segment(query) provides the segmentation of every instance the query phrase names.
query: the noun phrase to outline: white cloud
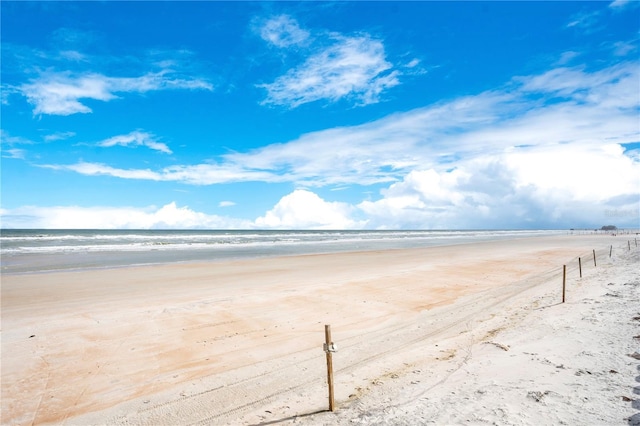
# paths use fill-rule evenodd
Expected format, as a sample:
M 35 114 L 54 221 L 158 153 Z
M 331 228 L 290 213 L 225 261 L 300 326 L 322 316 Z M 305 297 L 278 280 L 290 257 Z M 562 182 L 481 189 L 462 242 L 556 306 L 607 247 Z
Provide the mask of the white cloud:
M 211 229 L 237 228 L 244 229 L 251 227 L 251 222 L 202 213 L 194 211 L 188 207 L 179 207 L 173 202 L 160 207 L 135 208 L 131 207 L 81 207 L 75 206 L 57 207 L 24 207 L 16 209 L 0 209 L 0 219 L 2 227 L 9 228 L 85 229 L 151 229 L 155 228 L 184 229 L 204 228 Z
M 299 190 L 285 197 L 271 210 L 255 221 L 258 227 L 361 227 L 365 225 L 353 217 L 365 218 L 367 227 L 494 227 L 551 226 L 555 223 L 571 227 L 604 221 L 603 211 L 636 210 L 640 192 L 640 157 L 632 152 L 624 152 L 622 146 L 640 141 L 637 117 L 640 104 L 637 83 L 640 73 L 636 62 L 623 62 L 591 73 L 580 67 L 561 67 L 536 75 L 515 78 L 503 88 L 393 115 L 370 123 L 309 133 L 287 143 L 269 145 L 249 152 L 227 154 L 217 163 L 172 166 L 159 170 L 127 170 L 91 163 L 48 167 L 70 170 L 89 175 L 110 175 L 125 178 L 173 181 L 201 185 L 246 181 L 291 182 L 304 187 L 387 184 L 378 198 L 352 206 L 323 200 L 312 192 Z
M 507 151 L 498 156 L 481 156 L 459 163 L 455 170 L 439 171 L 433 169 L 412 171 L 401 181 L 382 191 L 383 198 L 376 201 L 364 201 L 358 206 L 368 218 L 368 227 L 381 228 L 460 228 L 579 227 L 606 222 L 608 210 L 636 211 L 640 200 L 639 164 L 623 154 L 619 145 L 593 144 L 578 151 L 572 146 L 553 144 Z M 638 226 L 630 216 L 624 224 L 628 226 Z
M 638 178 L 640 170 L 640 164 L 624 154 L 620 144 L 596 142 L 591 144 L 583 144 L 578 151 L 575 146 L 562 144 L 546 145 L 504 153 L 504 160 L 514 171 L 517 187 L 531 186 L 547 196 L 559 190 L 570 195 L 568 201 L 578 200 L 595 203 L 602 203 L 615 196 L 634 193 L 640 195 L 640 182 Z
M 232 201 L 220 201 L 218 205 L 220 207 L 230 207 L 236 205 L 236 203 Z
M 181 89 L 196 90 L 212 90 L 211 84 L 206 81 L 197 79 L 181 79 L 171 75 L 168 70 L 146 74 L 139 77 L 110 77 L 96 73 L 74 75 L 68 72 L 54 73 L 46 73 L 28 83 L 19 87 L 20 91 L 34 107 L 33 114 L 69 115 L 77 113 L 91 113 L 92 109 L 80 101 L 84 99 L 92 99 L 106 102 L 117 98 L 117 93 L 135 92 L 140 93 L 157 90 Z
M 102 164 L 85 162 L 80 162 L 72 165 L 42 165 L 41 167 L 56 170 L 63 170 L 72 171 L 83 175 L 94 176 L 111 176 L 126 179 L 138 179 L 156 181 L 160 181 L 165 180 L 161 174 L 147 169 L 143 170 L 139 169 L 135 169 L 131 170 L 116 168 Z
M 156 137 L 149 133 L 141 131 L 134 131 L 125 135 L 120 135 L 112 137 L 97 143 L 98 146 L 103 147 L 112 147 L 117 145 L 124 146 L 132 145 L 139 146 L 144 146 L 150 149 L 170 154 L 173 153 L 166 144 L 155 141 Z
M 0 209 L 0 224 L 6 228 L 82 229 L 152 229 L 156 228 L 185 229 L 205 228 L 210 229 L 250 229 L 254 228 L 275 229 L 345 229 L 357 228 L 363 225 L 350 219 L 349 214 L 354 208 L 344 203 L 324 201 L 314 193 L 303 190 L 297 190 L 285 196 L 269 211 L 264 216 L 252 221 L 231 218 L 197 212 L 187 207 L 178 207 L 174 201 L 159 208 L 154 206 L 144 208 L 128 207 L 90 207 L 68 206 L 42 207 L 23 207 L 15 209 Z
M 17 159 L 25 159 L 28 152 L 24 149 L 15 147 L 18 145 L 32 145 L 35 143 L 28 139 L 22 137 L 10 135 L 7 131 L 0 129 L 0 153 L 2 158 Z
M 560 59 L 555 63 L 559 66 L 562 66 L 567 64 L 571 62 L 575 59 L 580 56 L 580 52 L 570 51 L 566 51 L 561 54 Z
M 63 74 L 55 74 L 42 77 L 28 84 L 23 85 L 20 89 L 29 102 L 34 105 L 34 114 L 45 114 L 68 115 L 78 113 L 90 113 L 91 109 L 81 103 L 78 99 L 93 99 L 107 101 L 117 97 L 109 90 L 106 76 L 93 74 L 77 78 L 72 78 Z
M 640 71 L 636 63 L 624 62 L 596 72 L 590 73 L 584 71 L 584 67 L 564 68 L 557 68 L 536 76 L 532 76 L 515 79 L 522 82 L 522 91 L 540 93 L 548 97 L 557 96 L 565 97 L 569 101 L 586 102 L 590 108 L 603 107 L 604 110 L 608 107 L 622 108 L 638 106 L 637 87 L 637 82 L 640 77 Z M 608 96 L 615 94 L 623 97 L 609 100 Z M 575 105 L 577 111 L 581 105 Z M 605 106 L 600 104 L 606 102 Z
M 349 229 L 358 228 L 363 225 L 349 218 L 352 207 L 345 203 L 333 202 L 327 202 L 314 193 L 306 190 L 296 190 L 282 198 L 274 207 L 263 216 L 256 219 L 255 226 L 259 228 L 294 229 Z
M 236 164 L 202 164 L 190 166 L 171 166 L 158 171 L 147 169 L 123 169 L 99 163 L 81 162 L 65 165 L 52 164 L 40 165 L 40 167 L 56 170 L 70 171 L 89 176 L 111 176 L 126 179 L 136 179 L 156 181 L 175 181 L 195 185 L 209 185 L 222 183 L 256 181 L 273 182 L 283 182 L 289 180 L 271 172 L 258 170 L 253 171 Z
M 615 0 L 609 4 L 609 7 L 615 9 L 619 9 L 624 7 L 631 3 L 631 1 L 629 0 Z
M 163 169 L 160 174 L 161 180 L 176 181 L 197 185 L 207 185 L 234 182 L 261 181 L 266 182 L 282 182 L 288 179 L 279 176 L 271 171 L 255 170 L 240 164 L 230 162 L 221 164 L 203 164 L 183 166 L 173 166 Z
M 598 23 L 601 15 L 601 11 L 597 10 L 598 11 L 585 12 L 581 12 L 576 14 L 572 16 L 570 21 L 567 25 L 568 28 L 579 28 L 583 30 L 588 32 L 593 30 Z
M 614 55 L 622 57 L 626 56 L 630 53 L 638 49 L 637 40 L 636 40 L 632 42 L 617 42 L 612 45 Z
M 268 94 L 263 104 L 285 105 L 294 108 L 306 103 L 322 100 L 334 102 L 343 99 L 351 100 L 357 105 L 364 105 L 379 102 L 381 94 L 386 90 L 399 84 L 399 72 L 390 69 L 394 66 L 386 60 L 384 46 L 380 40 L 376 40 L 366 34 L 355 36 L 345 36 L 334 33 L 318 33 L 316 37 L 326 44 L 319 48 L 314 46 L 307 51 L 308 57 L 303 63 L 279 77 L 273 83 L 258 85 L 267 90 Z M 267 21 L 261 29 L 262 38 L 279 47 L 284 48 L 303 43 L 311 37 L 307 31 L 301 29 L 296 20 L 284 15 Z M 414 67 L 419 63 L 415 60 L 409 63 L 408 67 Z
M 78 51 L 74 50 L 64 50 L 59 52 L 59 54 L 62 59 L 71 61 L 82 62 L 88 62 L 87 56 Z
M 590 74 L 579 68 L 558 68 L 539 75 L 516 78 L 502 89 L 392 115 L 370 123 L 309 133 L 287 143 L 269 145 L 252 151 L 227 154 L 217 163 L 171 166 L 159 171 L 141 170 L 139 177 L 154 180 L 168 180 L 200 185 L 245 181 L 288 182 L 312 186 L 355 184 L 362 185 L 398 181 L 411 171 L 432 168 L 452 168 L 459 160 L 485 154 L 499 154 L 526 145 L 563 144 L 580 151 L 583 144 L 604 143 L 630 143 L 640 140 L 637 124 L 639 70 L 635 63 L 622 63 Z M 80 163 L 71 166 L 57 165 L 51 167 L 72 170 L 86 174 L 111 174 L 115 176 L 137 176 L 133 170 L 125 171 L 98 164 Z
M 3 105 L 10 105 L 10 103 L 9 98 L 14 94 L 20 93 L 21 92 L 14 87 L 9 85 L 4 84 L 0 84 L 0 104 Z
M 17 159 L 24 159 L 26 155 L 26 150 L 17 148 L 12 148 L 8 149 L 3 149 L 2 152 L 2 157 L 4 158 Z
M 74 137 L 77 134 L 74 132 L 69 131 L 65 132 L 58 132 L 48 135 L 44 136 L 44 140 L 47 142 L 51 142 L 61 140 L 63 140 Z
M 259 30 L 261 37 L 266 41 L 280 48 L 287 47 L 300 44 L 306 41 L 310 36 L 309 32 L 300 28 L 298 22 L 294 19 L 287 15 L 282 15 L 266 20 Z
M 413 68 L 419 65 L 421 61 L 416 58 L 414 58 L 407 64 L 406 65 L 407 68 Z
M 16 145 L 31 145 L 35 143 L 28 139 L 18 136 L 13 136 L 8 132 L 0 128 L 0 142 L 3 146 L 7 145 L 11 146 Z
M 365 37 L 360 38 L 342 38 L 338 43 L 311 57 L 299 67 L 278 78 L 274 83 L 262 85 L 268 92 L 267 103 L 296 107 L 302 104 L 322 100 L 336 101 L 344 98 L 353 99 L 358 104 L 364 105 L 378 102 L 381 92 L 399 84 L 398 71 L 386 72 L 393 66 L 385 60 L 384 49 L 381 42 Z

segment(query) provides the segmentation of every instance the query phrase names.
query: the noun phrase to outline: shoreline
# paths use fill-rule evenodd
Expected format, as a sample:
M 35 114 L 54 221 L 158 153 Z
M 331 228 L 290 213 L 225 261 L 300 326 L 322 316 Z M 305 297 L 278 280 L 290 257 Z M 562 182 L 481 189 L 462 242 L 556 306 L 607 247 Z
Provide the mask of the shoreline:
M 4 274 L 104 269 L 119 267 L 189 263 L 216 262 L 268 257 L 293 256 L 303 254 L 321 254 L 344 253 L 355 251 L 418 248 L 506 239 L 564 235 L 568 231 L 546 230 L 496 230 L 489 231 L 317 231 L 309 233 L 305 231 L 257 232 L 239 231 L 230 235 L 225 232 L 213 231 L 197 233 L 174 231 L 160 231 L 138 235 L 138 231 L 113 231 L 112 235 L 105 235 L 99 231 L 69 231 L 68 235 L 61 231 L 45 238 L 43 243 L 40 235 L 6 236 L 0 237 L 1 269 Z M 60 239 L 52 248 L 49 243 Z
M 235 423 L 249 418 L 275 400 L 320 389 L 317 395 L 302 397 L 298 404 L 291 400 L 282 415 L 318 411 L 323 405 L 323 354 L 320 346 L 323 323 L 334 326 L 334 340 L 348 352 L 349 346 L 372 354 L 393 336 L 404 341 L 403 356 L 415 350 L 411 343 L 431 340 L 422 327 L 437 328 L 446 321 L 453 321 L 440 337 L 466 326 L 457 320 L 464 315 L 486 315 L 506 288 L 514 295 L 499 303 L 510 303 L 524 289 L 510 284 L 535 280 L 537 275 L 545 274 L 583 252 L 597 242 L 600 247 L 621 241 L 617 237 L 581 236 L 538 237 L 412 249 L 320 254 L 197 264 L 177 264 L 92 271 L 17 275 L 2 277 L 3 364 L 2 377 L 3 424 L 62 423 L 68 424 L 187 423 L 193 416 L 212 417 L 210 423 Z M 341 403 L 352 400 L 359 382 L 379 369 L 378 360 L 395 358 L 389 352 L 366 361 L 356 359 L 350 364 L 336 356 L 337 374 L 352 376 L 350 389 L 337 391 Z M 177 412 L 180 418 L 165 418 L 167 407 Z

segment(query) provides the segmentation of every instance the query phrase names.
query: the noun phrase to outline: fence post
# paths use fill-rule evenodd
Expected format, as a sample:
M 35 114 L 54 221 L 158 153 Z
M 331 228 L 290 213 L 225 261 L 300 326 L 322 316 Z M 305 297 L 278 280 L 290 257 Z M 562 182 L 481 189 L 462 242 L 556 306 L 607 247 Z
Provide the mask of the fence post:
M 582 277 L 582 270 L 581 263 L 581 259 L 579 256 L 579 273 L 581 279 Z
M 565 298 L 566 280 L 566 265 L 563 265 L 563 278 L 562 297 L 562 303 L 565 303 Z
M 331 330 L 330 325 L 325 325 L 325 342 L 324 349 L 326 353 L 327 369 L 327 374 L 329 397 L 329 410 L 333 412 L 335 408 L 334 407 L 334 398 L 333 379 L 333 375 L 332 354 L 335 350 L 335 346 L 331 340 Z
M 612 251 L 612 244 L 610 247 L 610 251 L 609 256 L 611 259 Z
M 594 267 L 598 266 L 597 265 L 596 260 L 596 253 L 594 248 L 593 250 L 593 255 Z
M 628 248 L 630 252 L 630 242 L 628 239 Z

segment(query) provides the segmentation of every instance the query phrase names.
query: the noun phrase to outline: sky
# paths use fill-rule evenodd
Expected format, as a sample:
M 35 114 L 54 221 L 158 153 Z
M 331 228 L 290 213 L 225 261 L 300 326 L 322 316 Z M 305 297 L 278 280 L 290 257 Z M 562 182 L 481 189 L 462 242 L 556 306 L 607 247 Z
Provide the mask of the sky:
M 0 226 L 4 228 L 175 229 L 593 229 L 612 224 L 622 228 L 640 228 L 640 2 L 619 0 L 611 2 L 362 2 L 1 2 L 1 179 Z

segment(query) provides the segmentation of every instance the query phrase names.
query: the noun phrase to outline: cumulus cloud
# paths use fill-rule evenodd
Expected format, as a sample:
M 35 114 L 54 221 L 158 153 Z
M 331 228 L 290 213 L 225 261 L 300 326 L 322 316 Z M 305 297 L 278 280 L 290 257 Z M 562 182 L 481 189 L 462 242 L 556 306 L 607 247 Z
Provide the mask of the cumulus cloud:
M 174 201 L 161 207 L 136 208 L 132 207 L 80 207 L 76 206 L 54 207 L 25 207 L 14 209 L 0 209 L 0 220 L 3 228 L 82 229 L 155 229 L 217 229 L 234 228 L 245 229 L 251 226 L 251 222 L 197 212 L 187 207 L 178 207 Z
M 349 216 L 354 208 L 346 203 L 327 202 L 314 193 L 304 190 L 296 190 L 282 198 L 273 208 L 254 221 L 211 215 L 195 211 L 186 206 L 180 208 L 174 201 L 161 207 L 150 206 L 145 208 L 127 207 L 89 207 L 67 206 L 43 207 L 24 207 L 13 209 L 0 209 L 0 224 L 6 228 L 80 229 L 240 229 L 348 229 L 359 228 L 363 224 L 352 220 Z
M 327 202 L 311 191 L 305 190 L 296 190 L 282 198 L 274 207 L 263 216 L 256 219 L 255 226 L 259 228 L 294 229 L 348 229 L 359 228 L 361 224 L 349 218 L 352 207 L 345 203 L 333 202 Z
M 19 90 L 34 107 L 33 114 L 67 115 L 92 112 L 91 108 L 80 101 L 84 99 L 92 99 L 106 102 L 118 98 L 117 93 L 143 93 L 151 91 L 176 89 L 199 90 L 212 90 L 212 86 L 209 82 L 199 79 L 182 79 L 174 75 L 168 70 L 153 72 L 137 77 L 111 77 L 96 73 L 82 74 L 78 75 L 67 72 L 55 72 L 45 73 L 26 84 L 20 85 Z
M 150 149 L 170 154 L 173 153 L 165 143 L 155 141 L 156 137 L 152 134 L 141 131 L 134 131 L 125 135 L 120 135 L 112 137 L 97 143 L 97 145 L 101 147 L 126 146 L 132 145 L 137 146 L 144 146 Z
M 594 144 L 577 151 L 573 147 L 561 144 L 546 145 L 507 151 L 498 156 L 481 156 L 462 162 L 453 170 L 438 171 L 434 169 L 412 171 L 400 182 L 393 184 L 381 192 L 383 197 L 376 201 L 365 201 L 358 205 L 369 220 L 367 226 L 378 228 L 414 227 L 419 228 L 511 228 L 534 227 L 538 228 L 579 227 L 606 222 L 608 211 L 637 211 L 640 200 L 640 184 L 637 179 L 640 168 L 637 162 L 625 155 L 618 144 Z M 638 226 L 637 220 L 630 216 L 619 218 L 621 225 Z

